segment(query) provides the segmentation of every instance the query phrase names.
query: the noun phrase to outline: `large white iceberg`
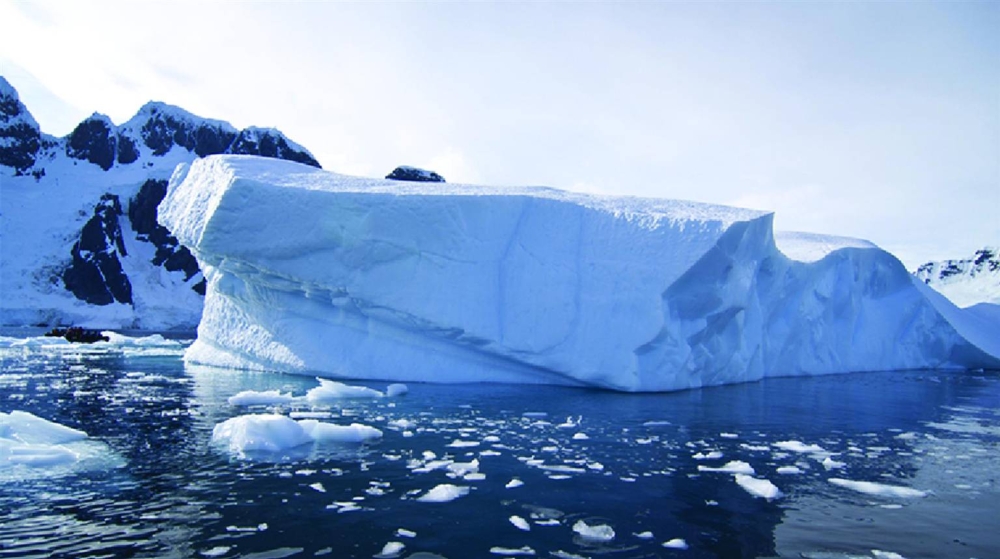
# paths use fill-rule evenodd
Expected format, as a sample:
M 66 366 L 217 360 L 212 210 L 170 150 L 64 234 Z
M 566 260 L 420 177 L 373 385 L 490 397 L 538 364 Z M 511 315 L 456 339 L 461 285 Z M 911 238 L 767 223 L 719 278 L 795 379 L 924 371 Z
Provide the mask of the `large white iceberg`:
M 782 237 L 800 261 L 785 255 L 776 247 L 771 213 L 679 201 L 583 195 L 544 188 L 503 188 L 348 177 L 294 163 L 241 156 L 213 156 L 177 168 L 158 217 L 196 255 L 208 281 L 203 320 L 185 359 L 197 363 L 298 372 L 331 377 L 443 382 L 487 381 L 581 385 L 632 391 L 671 390 L 780 376 L 911 368 L 975 368 L 1000 366 L 1000 327 L 969 316 L 915 281 L 896 258 L 868 243 L 800 234 Z

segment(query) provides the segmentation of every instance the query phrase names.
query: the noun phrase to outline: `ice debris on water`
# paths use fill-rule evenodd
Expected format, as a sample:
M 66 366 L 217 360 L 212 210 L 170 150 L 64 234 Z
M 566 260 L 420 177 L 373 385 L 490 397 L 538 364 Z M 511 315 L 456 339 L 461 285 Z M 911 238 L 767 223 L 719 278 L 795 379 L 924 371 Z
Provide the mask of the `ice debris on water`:
M 604 524 L 589 524 L 583 520 L 579 520 L 573 525 L 572 530 L 583 538 L 587 540 L 606 542 L 612 541 L 615 537 L 615 531 L 611 526 Z

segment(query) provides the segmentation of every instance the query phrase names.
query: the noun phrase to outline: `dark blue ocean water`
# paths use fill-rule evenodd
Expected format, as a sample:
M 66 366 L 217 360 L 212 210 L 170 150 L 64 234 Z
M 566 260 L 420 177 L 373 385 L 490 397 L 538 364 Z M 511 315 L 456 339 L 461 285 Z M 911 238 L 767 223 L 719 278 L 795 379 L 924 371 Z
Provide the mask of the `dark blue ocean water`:
M 374 557 L 395 541 L 395 557 L 501 557 L 515 552 L 542 557 L 893 557 L 1000 557 L 1000 376 L 988 373 L 897 372 L 788 379 L 668 394 L 635 395 L 539 386 L 410 384 L 408 396 L 311 406 L 240 408 L 226 401 L 239 391 L 279 389 L 301 395 L 318 384 L 313 378 L 184 366 L 181 344 L 155 340 L 86 347 L 0 337 L 0 411 L 22 410 L 90 433 L 78 463 L 57 468 L 0 468 L 0 557 Z M 264 411 L 328 413 L 335 424 L 362 423 L 383 430 L 383 439 L 367 444 L 325 444 L 251 458 L 235 456 L 210 441 L 214 425 L 231 417 Z M 746 462 L 784 494 L 774 501 L 756 497 L 735 482 L 732 474 L 699 470 L 699 466 L 717 467 L 733 460 Z M 927 495 L 907 498 L 867 494 L 828 481 L 832 478 L 919 489 Z M 417 498 L 441 483 L 470 488 L 467 494 L 449 502 L 427 503 Z M 586 539 L 572 529 L 579 522 L 614 529 L 613 540 Z M 478 476 L 462 477 L 448 462 L 478 462 Z M 665 548 L 663 542 L 683 538 L 688 549 Z M 384 391 L 387 383 L 354 382 Z M 778 473 L 794 465 L 798 473 Z

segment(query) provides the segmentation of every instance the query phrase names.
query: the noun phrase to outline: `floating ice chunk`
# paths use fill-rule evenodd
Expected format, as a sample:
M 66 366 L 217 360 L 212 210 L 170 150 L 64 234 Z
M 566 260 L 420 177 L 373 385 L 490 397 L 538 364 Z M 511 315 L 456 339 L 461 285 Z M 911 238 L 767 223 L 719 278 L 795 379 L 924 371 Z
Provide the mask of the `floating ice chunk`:
M 558 551 L 551 552 L 552 557 L 559 559 L 590 559 L 587 557 L 567 552 L 560 550 L 556 550 Z
M 803 470 L 796 466 L 783 466 L 776 469 L 776 473 L 784 475 L 800 474 Z
M 738 439 L 739 435 L 735 433 L 734 433 L 723 432 L 718 435 L 722 438 L 734 439 Z
M 456 439 L 451 443 L 445 446 L 455 448 L 465 448 L 476 447 L 482 444 L 478 441 L 467 440 L 461 439 Z
M 416 500 L 421 502 L 438 503 L 449 502 L 468 494 L 471 488 L 464 486 L 458 486 L 450 484 L 439 484 Z
M 205 557 L 219 557 L 228 553 L 232 546 L 217 546 L 212 548 L 205 550 L 200 551 L 199 554 Z
M 582 421 L 582 416 L 578 416 L 575 420 L 569 415 L 564 422 L 555 426 L 558 428 L 574 428 L 578 426 Z
M 226 445 L 234 453 L 241 454 L 252 451 L 276 452 L 312 443 L 313 439 L 307 434 L 298 422 L 282 415 L 274 414 L 254 414 L 234 417 L 214 426 L 212 442 Z
M 587 440 L 590 438 L 587 434 L 582 432 L 577 432 L 579 433 L 574 434 L 572 438 L 574 440 Z
M 509 517 L 510 523 L 520 530 L 525 531 L 530 531 L 531 528 L 529 523 L 523 518 L 519 516 L 513 515 Z
M 788 441 L 781 441 L 773 443 L 773 446 L 785 450 L 798 453 L 821 454 L 826 452 L 826 450 L 816 444 L 808 445 L 796 440 L 790 440 Z
M 642 539 L 652 539 L 654 538 L 654 534 L 650 531 L 643 531 L 645 532 L 636 533 L 632 534 L 636 537 Z
M 297 421 L 306 434 L 315 441 L 324 442 L 358 443 L 380 438 L 384 435 L 379 429 L 358 423 L 353 423 L 348 426 L 342 426 L 310 419 Z
M 827 455 L 822 462 L 822 464 L 827 471 L 835 469 L 843 468 L 846 464 L 845 462 L 837 461 L 828 456 Z
M 506 489 L 516 488 L 524 485 L 523 481 L 519 480 L 521 479 L 514 478 L 509 481 L 505 486 Z
M 239 406 L 270 405 L 285 404 L 293 402 L 297 399 L 289 393 L 282 393 L 278 390 L 262 391 L 245 390 L 240 392 L 235 395 L 228 398 L 229 404 Z
M 918 498 L 927 496 L 927 492 L 911 488 L 866 481 L 858 481 L 836 478 L 829 478 L 827 481 L 835 485 L 870 495 L 887 497 L 908 498 Z
M 322 483 L 320 482 L 315 482 L 317 483 L 310 484 L 309 487 L 320 493 L 326 493 L 326 489 Z
M 615 532 L 611 526 L 603 524 L 591 525 L 580 519 L 573 525 L 572 530 L 583 538 L 588 540 L 606 542 L 613 540 L 615 537 Z
M 519 548 L 505 548 L 496 546 L 489 549 L 492 554 L 504 556 L 533 556 L 537 553 L 531 548 L 527 546 Z
M 29 466 L 35 468 L 44 468 L 75 463 L 80 458 L 78 454 L 60 445 L 34 444 L 26 444 L 7 439 L 0 438 L 0 469 L 18 465 Z
M 783 493 L 767 479 L 755 478 L 749 475 L 743 474 L 735 474 L 735 481 L 749 493 L 755 497 L 763 498 L 769 501 L 782 497 Z
M 685 550 L 689 548 L 689 547 L 685 539 L 679 538 L 674 538 L 662 544 L 662 547 L 668 548 Z
M 325 411 L 293 411 L 289 413 L 289 417 L 296 419 L 326 419 L 332 417 L 332 413 Z
M 745 462 L 738 460 L 733 460 L 718 468 L 700 465 L 698 467 L 698 471 L 705 472 L 716 472 L 736 474 L 740 474 L 755 475 L 755 470 L 751 465 Z
M 699 452 L 692 456 L 695 460 L 712 460 L 719 459 L 723 458 L 724 454 L 720 451 L 709 451 L 711 452 L 703 453 Z
M 404 543 L 392 541 L 387 543 L 386 543 L 380 553 L 374 556 L 377 559 L 393 559 L 400 556 L 405 548 Z
M 353 386 L 327 379 L 316 378 L 321 385 L 309 390 L 306 396 L 307 400 L 314 403 L 320 403 L 340 400 L 345 399 L 363 399 L 382 398 L 384 394 L 376 390 L 361 386 Z
M 0 412 L 0 437 L 30 444 L 59 444 L 82 440 L 89 436 L 85 432 L 43 419 L 24 411 L 15 410 L 8 413 Z
M 459 462 L 454 462 L 447 465 L 447 469 L 454 475 L 459 476 L 463 476 L 472 473 L 478 472 L 480 463 L 479 463 L 478 459 L 474 459 L 473 461 L 461 463 Z
M 462 476 L 462 479 L 466 481 L 481 481 L 486 479 L 486 474 L 479 472 L 473 472 Z
M 412 429 L 416 427 L 417 425 L 416 421 L 409 419 L 398 419 L 389 421 L 387 425 L 394 428 L 406 430 Z
M 416 537 L 417 533 L 413 531 L 404 528 L 400 528 L 396 530 L 395 534 L 397 537 L 414 538 Z
M 406 384 L 399 383 L 390 384 L 387 388 L 386 393 L 387 397 L 397 397 L 402 396 L 408 394 L 409 390 Z
M 874 549 L 870 551 L 875 559 L 907 559 L 899 553 L 893 552 Z

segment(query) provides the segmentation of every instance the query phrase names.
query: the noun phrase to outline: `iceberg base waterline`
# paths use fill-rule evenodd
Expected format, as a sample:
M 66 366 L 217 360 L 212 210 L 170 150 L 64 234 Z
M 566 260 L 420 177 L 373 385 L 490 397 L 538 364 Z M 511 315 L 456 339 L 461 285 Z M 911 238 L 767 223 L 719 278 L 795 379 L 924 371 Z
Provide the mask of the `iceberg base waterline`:
M 501 188 L 446 184 L 412 184 L 344 176 L 287 162 L 234 155 L 201 159 L 176 171 L 158 217 L 197 258 L 207 280 L 205 308 L 196 340 L 185 359 L 202 364 L 287 371 L 333 377 L 428 382 L 510 382 L 589 386 L 627 391 L 661 391 L 755 380 L 770 376 L 920 368 L 991 368 L 1000 366 L 997 325 L 970 319 L 945 300 L 928 295 L 893 256 L 869 244 L 815 236 L 794 237 L 797 251 L 811 241 L 810 259 L 795 260 L 778 250 L 770 213 L 678 201 L 589 196 L 542 188 Z

